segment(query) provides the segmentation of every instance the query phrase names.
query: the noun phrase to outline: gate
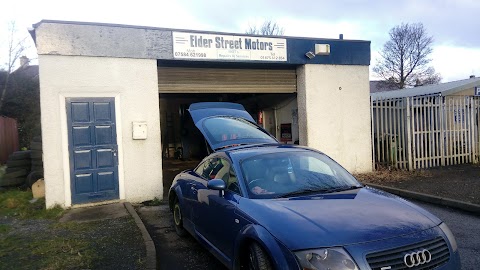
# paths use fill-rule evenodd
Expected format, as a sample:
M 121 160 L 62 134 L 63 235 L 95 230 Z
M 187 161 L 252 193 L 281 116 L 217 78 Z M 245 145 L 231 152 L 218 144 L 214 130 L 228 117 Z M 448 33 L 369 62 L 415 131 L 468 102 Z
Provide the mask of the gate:
M 480 105 L 480 101 L 477 97 L 467 96 L 425 96 L 423 97 L 410 97 L 387 99 L 376 98 L 371 100 L 372 140 L 373 148 L 374 166 L 383 166 L 409 170 L 467 163 L 477 163 L 479 150 L 479 120 L 478 113 Z
M 19 142 L 17 122 L 15 119 L 0 116 L 0 165 L 6 162 L 10 154 L 14 152 L 19 150 Z

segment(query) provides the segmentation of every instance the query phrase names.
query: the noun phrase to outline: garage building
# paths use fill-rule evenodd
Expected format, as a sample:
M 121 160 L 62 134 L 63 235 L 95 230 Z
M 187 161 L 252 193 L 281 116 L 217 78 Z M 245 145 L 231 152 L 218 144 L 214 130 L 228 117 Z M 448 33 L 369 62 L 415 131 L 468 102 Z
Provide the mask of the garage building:
M 258 123 L 283 143 L 304 145 L 324 151 L 351 172 L 366 172 L 372 170 L 369 94 L 370 41 L 289 37 L 253 36 L 242 34 L 207 32 L 109 24 L 42 20 L 30 30 L 39 54 L 42 129 L 47 208 L 57 204 L 63 207 L 121 200 L 139 202 L 163 197 L 177 171 L 194 166 L 210 151 L 190 118 L 187 109 L 191 103 L 206 101 L 223 101 L 241 103 Z

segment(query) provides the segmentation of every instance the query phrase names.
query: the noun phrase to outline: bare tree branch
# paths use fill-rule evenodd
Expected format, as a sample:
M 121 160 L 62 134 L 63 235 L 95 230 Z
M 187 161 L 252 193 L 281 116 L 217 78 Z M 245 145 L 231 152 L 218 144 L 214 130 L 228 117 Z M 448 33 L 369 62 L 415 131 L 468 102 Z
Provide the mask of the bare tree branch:
M 24 53 L 27 49 L 26 41 L 27 37 L 20 35 L 16 26 L 16 21 L 11 21 L 8 26 L 8 41 L 7 39 L 8 47 L 8 59 L 5 64 L 6 68 L 6 76 L 4 82 L 4 84 L 1 89 L 0 102 L 0 112 L 1 112 L 5 97 L 8 87 L 10 76 L 17 61 Z
M 381 53 L 380 52 L 381 59 L 372 70 L 387 83 L 396 85 L 396 88 L 402 89 L 403 88 L 435 83 L 438 83 L 442 80 L 440 74 L 437 74 L 433 68 L 427 65 L 432 61 L 429 57 L 432 51 L 433 38 L 427 34 L 426 30 L 422 23 L 410 24 L 404 23 L 391 29 L 389 33 L 390 40 L 385 43 Z
M 249 29 L 246 30 L 246 34 L 262 35 L 271 36 L 280 36 L 284 34 L 284 28 L 279 26 L 276 22 L 274 22 L 271 20 L 265 20 L 261 26 L 259 27 L 255 26 L 249 26 Z

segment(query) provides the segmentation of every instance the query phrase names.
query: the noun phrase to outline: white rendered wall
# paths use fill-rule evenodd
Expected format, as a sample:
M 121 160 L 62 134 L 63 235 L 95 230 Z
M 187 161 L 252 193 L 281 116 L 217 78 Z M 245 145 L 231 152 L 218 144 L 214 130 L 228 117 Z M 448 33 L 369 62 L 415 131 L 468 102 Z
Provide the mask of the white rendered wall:
M 46 187 L 46 203 L 48 208 L 56 204 L 65 207 L 71 206 L 70 177 L 66 113 L 65 104 L 65 97 L 114 97 L 116 115 L 118 152 L 119 156 L 119 193 L 120 199 L 132 202 L 139 202 L 157 197 L 162 198 L 163 191 L 159 107 L 156 60 L 98 57 L 39 55 L 42 133 L 44 158 L 44 172 Z M 133 121 L 145 121 L 148 126 L 148 138 L 144 140 L 132 140 L 132 125 Z
M 372 170 L 371 133 L 370 129 L 369 74 L 368 66 L 342 65 L 305 65 L 297 69 L 298 113 L 300 136 L 300 144 L 320 150 L 334 159 L 352 173 L 368 172 Z

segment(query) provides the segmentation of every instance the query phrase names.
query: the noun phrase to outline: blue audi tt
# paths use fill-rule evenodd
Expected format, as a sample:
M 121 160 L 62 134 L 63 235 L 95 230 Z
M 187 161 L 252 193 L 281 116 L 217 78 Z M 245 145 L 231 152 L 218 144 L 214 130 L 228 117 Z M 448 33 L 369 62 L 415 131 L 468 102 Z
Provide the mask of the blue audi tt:
M 363 185 L 337 163 L 321 152 L 304 147 L 281 144 L 263 129 L 257 125 L 242 105 L 231 103 L 197 103 L 190 106 L 189 111 L 195 124 L 204 136 L 212 151 L 195 169 L 184 171 L 176 176 L 169 191 L 169 202 L 177 233 L 182 236 L 189 232 L 229 269 L 371 269 L 378 270 L 401 269 L 460 269 L 460 261 L 454 237 L 445 223 L 425 210 L 399 197 Z

